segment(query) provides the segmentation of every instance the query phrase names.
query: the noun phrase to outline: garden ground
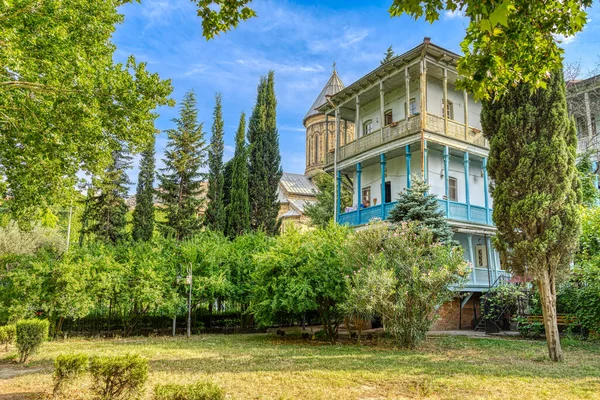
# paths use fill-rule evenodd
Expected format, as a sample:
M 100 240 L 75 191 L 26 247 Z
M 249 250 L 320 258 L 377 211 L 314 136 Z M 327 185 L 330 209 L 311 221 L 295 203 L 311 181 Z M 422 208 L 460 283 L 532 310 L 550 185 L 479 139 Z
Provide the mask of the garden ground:
M 74 339 L 46 343 L 39 354 L 33 357 L 25 368 L 9 361 L 11 352 L 0 354 L 0 399 L 34 399 L 51 397 L 53 359 L 60 354 L 76 352 L 90 355 L 115 355 L 127 353 L 137 353 L 150 359 L 150 373 L 145 398 L 151 399 L 151 388 L 158 383 L 189 383 L 208 378 L 225 389 L 229 398 L 238 399 L 388 399 L 421 398 L 444 399 L 597 399 L 600 392 L 600 344 L 564 338 L 565 362 L 559 365 L 547 361 L 545 342 L 492 338 L 446 337 L 430 337 L 416 350 L 400 350 L 387 343 L 363 345 L 322 343 L 267 334 L 243 335 L 204 335 L 191 338 L 133 338 L 117 340 L 96 340 Z M 66 399 L 91 399 L 86 389 L 91 383 L 84 378 L 73 385 Z

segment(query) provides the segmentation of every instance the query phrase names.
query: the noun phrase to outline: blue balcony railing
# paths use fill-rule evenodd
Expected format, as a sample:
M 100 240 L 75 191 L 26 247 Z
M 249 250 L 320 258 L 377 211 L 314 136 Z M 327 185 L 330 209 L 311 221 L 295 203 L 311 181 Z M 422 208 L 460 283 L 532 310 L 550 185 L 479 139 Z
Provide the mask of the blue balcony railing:
M 438 203 L 440 208 L 446 215 L 450 219 L 475 223 L 480 224 L 491 224 L 491 217 L 492 209 L 487 210 L 483 207 L 452 201 L 442 199 L 438 199 Z M 376 219 L 382 219 L 382 216 L 387 219 L 391 211 L 395 206 L 397 202 L 392 202 L 365 208 L 359 210 L 355 210 L 343 213 L 338 216 L 338 223 L 345 225 L 353 226 L 364 225 Z M 448 212 L 446 212 L 447 201 L 448 203 Z M 382 214 L 382 206 L 384 214 Z

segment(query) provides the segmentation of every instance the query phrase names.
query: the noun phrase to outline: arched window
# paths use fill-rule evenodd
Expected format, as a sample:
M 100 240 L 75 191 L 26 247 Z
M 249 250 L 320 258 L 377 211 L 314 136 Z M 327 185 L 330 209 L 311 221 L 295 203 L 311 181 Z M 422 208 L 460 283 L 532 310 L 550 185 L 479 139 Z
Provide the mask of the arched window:
M 315 163 L 319 163 L 319 134 L 316 134 L 315 137 L 314 142 L 315 140 L 314 147 L 314 155 Z

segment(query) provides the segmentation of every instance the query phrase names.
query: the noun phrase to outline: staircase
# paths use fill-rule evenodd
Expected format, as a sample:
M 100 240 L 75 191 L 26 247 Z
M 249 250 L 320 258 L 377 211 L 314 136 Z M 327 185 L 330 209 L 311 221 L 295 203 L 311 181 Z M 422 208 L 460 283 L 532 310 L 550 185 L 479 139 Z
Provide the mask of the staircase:
M 477 323 L 474 329 L 475 331 L 486 332 L 491 331 L 498 332 L 502 330 L 498 325 L 497 322 L 502 320 L 507 313 L 510 309 L 510 305 L 505 305 L 501 310 L 499 315 L 496 320 L 486 320 L 483 316 L 486 313 L 487 309 L 483 311 L 481 319 Z M 509 281 L 509 277 L 504 275 L 500 275 L 491 286 L 489 290 L 491 290 L 502 285 L 510 285 L 514 284 Z M 483 307 L 488 307 L 487 302 Z M 518 307 L 521 308 L 521 306 Z

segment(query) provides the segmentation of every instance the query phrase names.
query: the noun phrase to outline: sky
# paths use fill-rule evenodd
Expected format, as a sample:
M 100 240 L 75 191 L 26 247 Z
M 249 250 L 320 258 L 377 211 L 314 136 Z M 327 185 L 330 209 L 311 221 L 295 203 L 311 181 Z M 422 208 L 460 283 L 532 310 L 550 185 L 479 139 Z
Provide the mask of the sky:
M 202 37 L 201 20 L 196 14 L 195 5 L 189 0 L 145 0 L 123 5 L 120 10 L 125 16 L 124 23 L 117 27 L 113 40 L 117 48 L 115 60 L 123 63 L 129 55 L 134 55 L 138 61 L 146 62 L 150 71 L 159 73 L 162 79 L 171 79 L 174 89 L 172 96 L 178 103 L 187 91 L 194 89 L 198 100 L 199 120 L 204 122 L 204 130 L 209 141 L 216 92 L 222 93 L 225 128 L 225 161 L 233 156 L 235 134 L 241 111 L 250 116 L 256 97 L 256 90 L 260 77 L 274 69 L 277 100 L 277 120 L 283 171 L 303 174 L 305 166 L 305 132 L 302 119 L 331 75 L 332 65 L 336 63 L 338 75 L 347 86 L 378 66 L 388 46 L 392 45 L 395 52 L 400 54 L 420 44 L 424 37 L 430 37 L 433 43 L 460 54 L 460 45 L 468 21 L 459 13 L 445 12 L 435 24 L 405 16 L 391 18 L 387 12 L 392 0 L 322 0 L 318 1 L 254 0 L 252 6 L 259 16 L 239 24 L 238 28 L 208 41 Z M 589 12 L 589 21 L 584 30 L 575 36 L 562 40 L 566 62 L 580 62 L 583 75 L 589 73 L 600 61 L 600 4 L 596 2 Z M 175 126 L 171 120 L 178 115 L 178 105 L 173 108 L 160 107 L 155 126 L 162 132 Z M 164 149 L 167 141 L 166 133 L 160 133 L 156 140 L 157 168 L 163 167 Z M 133 193 L 137 180 L 139 155 L 130 173 Z

